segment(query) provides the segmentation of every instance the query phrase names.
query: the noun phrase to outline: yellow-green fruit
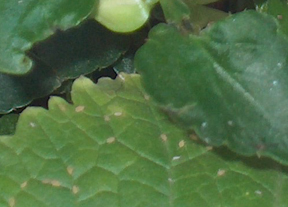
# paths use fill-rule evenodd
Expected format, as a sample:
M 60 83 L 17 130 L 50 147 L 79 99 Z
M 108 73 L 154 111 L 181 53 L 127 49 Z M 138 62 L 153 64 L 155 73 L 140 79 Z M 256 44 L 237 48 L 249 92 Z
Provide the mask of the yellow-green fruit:
M 116 32 L 131 32 L 139 28 L 146 22 L 149 17 L 149 15 L 151 8 L 156 1 L 155 0 L 151 1 L 139 0 L 99 0 L 98 9 L 96 14 L 95 19 L 109 29 Z

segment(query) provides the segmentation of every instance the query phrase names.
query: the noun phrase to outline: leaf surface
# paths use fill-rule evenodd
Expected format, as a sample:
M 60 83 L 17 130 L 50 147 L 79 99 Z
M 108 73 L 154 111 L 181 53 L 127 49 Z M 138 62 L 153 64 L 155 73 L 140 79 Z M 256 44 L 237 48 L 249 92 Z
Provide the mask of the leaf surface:
M 7 135 L 14 134 L 19 115 L 17 114 L 10 114 L 2 116 L 0 118 L 0 135 Z
M 25 51 L 29 50 L 35 42 L 42 40 L 53 34 L 56 29 L 65 30 L 80 23 L 83 19 L 87 17 L 95 4 L 95 0 L 69 1 L 70 0 L 48 1 L 26 0 L 4 0 L 0 2 L 0 72 L 11 74 L 25 74 L 32 68 L 32 61 L 25 55 Z
M 278 19 L 280 25 L 280 29 L 287 35 L 288 35 L 288 3 L 287 1 L 277 0 L 268 0 L 265 2 L 258 3 L 258 7 L 257 10 L 261 12 L 267 13 L 271 15 L 272 15 Z
M 175 27 L 163 24 L 152 30 L 148 41 L 138 52 L 135 59 L 136 69 L 141 73 L 146 90 L 171 116 L 178 120 L 187 128 L 195 130 L 202 140 L 214 146 L 227 145 L 236 152 L 246 155 L 258 154 L 272 157 L 282 163 L 288 164 L 288 69 L 287 65 L 288 43 L 286 38 L 278 29 L 277 21 L 272 16 L 258 13 L 253 11 L 247 11 L 232 16 L 203 31 L 202 36 L 182 35 Z
M 94 21 L 94 20 L 84 22 L 77 27 L 68 30 L 64 32 L 59 32 L 47 40 L 36 45 L 29 51 L 35 62 L 35 66 L 31 72 L 22 76 L 16 76 L 0 73 L 0 113 L 6 113 L 12 110 L 26 105 L 34 99 L 45 96 L 49 94 L 60 86 L 63 81 L 77 77 L 81 75 L 90 73 L 94 71 L 108 66 L 112 64 L 128 49 L 130 41 L 128 36 L 113 33 Z
M 93 207 L 98 206 L 121 207 L 133 207 L 137 206 L 154 207 L 164 206 L 169 207 L 230 207 L 258 207 L 285 206 L 288 202 L 288 198 L 285 193 L 288 189 L 288 169 L 268 160 L 255 158 L 251 159 L 243 159 L 225 149 L 216 151 L 211 148 L 194 142 L 181 130 L 169 122 L 143 90 L 138 75 L 122 75 L 114 81 L 106 78 L 100 79 L 97 85 L 93 84 L 89 79 L 82 77 L 76 80 L 73 86 L 72 95 L 73 106 L 69 104 L 60 98 L 54 97 L 49 100 L 49 110 L 36 107 L 27 108 L 20 116 L 15 135 L 11 136 L 0 136 L 0 203 L 2 207 Z

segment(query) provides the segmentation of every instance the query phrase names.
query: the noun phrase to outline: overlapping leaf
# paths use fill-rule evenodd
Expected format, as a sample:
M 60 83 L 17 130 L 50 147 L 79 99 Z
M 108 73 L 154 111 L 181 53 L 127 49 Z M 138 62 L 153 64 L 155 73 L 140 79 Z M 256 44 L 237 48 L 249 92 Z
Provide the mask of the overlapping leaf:
M 215 146 L 226 145 L 241 154 L 250 155 L 256 154 L 269 156 L 283 163 L 288 164 L 288 71 L 287 63 L 288 55 L 288 41 L 278 28 L 278 21 L 270 15 L 261 14 L 253 11 L 247 11 L 232 16 L 223 21 L 217 23 L 203 32 L 201 36 L 184 35 L 171 25 L 160 25 L 151 31 L 149 40 L 138 52 L 136 59 L 136 68 L 141 73 L 146 89 L 166 110 L 173 117 L 179 119 L 184 126 L 194 129 L 204 141 Z
M 14 0 L 0 2 L 0 73 L 19 74 L 27 73 L 31 69 L 32 61 L 25 55 L 25 51 L 29 50 L 35 42 L 42 40 L 53 34 L 56 29 L 59 28 L 65 30 L 80 23 L 83 19 L 87 17 L 93 8 L 93 7 L 98 1 L 93 0 L 71 1 L 67 0 L 51 1 L 23 0 Z
M 106 67 L 114 63 L 127 49 L 129 45 L 129 38 L 131 37 L 113 33 L 97 23 L 92 21 L 87 21 L 75 28 L 70 29 L 64 32 L 59 32 L 44 42 L 38 44 L 30 51 L 30 55 L 35 59 L 35 66 L 30 73 L 22 76 L 16 76 L 0 73 L 0 113 L 6 113 L 12 110 L 26 105 L 36 98 L 42 97 L 50 93 L 60 86 L 62 82 L 68 79 L 75 78 L 82 74 L 87 74 L 99 69 Z
M 148 207 L 192 207 L 196 206 L 207 207 L 223 207 L 234 206 L 259 207 L 284 206 L 288 204 L 288 199 L 285 193 L 288 189 L 288 170 L 268 160 L 250 159 L 241 159 L 234 154 L 224 150 L 215 151 L 210 148 L 197 144 L 182 131 L 169 122 L 165 116 L 157 110 L 152 101 L 145 93 L 140 85 L 139 76 L 135 75 L 128 76 L 123 74 L 114 81 L 107 79 L 101 79 L 96 86 L 89 80 L 85 78 L 80 78 L 74 83 L 72 93 L 73 106 L 69 104 L 60 98 L 54 97 L 49 101 L 49 110 L 32 107 L 25 110 L 21 116 L 14 136 L 0 136 L 0 207 L 92 207 L 96 206 L 125 207 L 143 206 Z

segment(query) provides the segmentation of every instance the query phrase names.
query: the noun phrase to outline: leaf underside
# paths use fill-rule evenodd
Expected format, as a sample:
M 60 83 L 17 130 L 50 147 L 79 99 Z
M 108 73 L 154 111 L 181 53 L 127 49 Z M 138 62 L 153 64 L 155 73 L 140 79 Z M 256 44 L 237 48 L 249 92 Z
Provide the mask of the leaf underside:
M 163 24 L 156 27 L 150 33 L 148 42 L 137 52 L 135 59 L 136 68 L 143 77 L 143 82 L 149 94 L 173 117 L 186 127 L 195 130 L 202 140 L 214 146 L 226 145 L 240 154 L 249 155 L 257 154 L 271 157 L 282 163 L 288 164 L 288 68 L 287 63 L 288 41 L 278 28 L 278 23 L 276 19 L 269 15 L 258 13 L 254 11 L 245 11 L 230 17 L 213 25 L 202 32 L 201 36 L 185 35 L 172 26 Z
M 72 106 L 60 98 L 54 97 L 49 100 L 49 110 L 35 107 L 28 108 L 21 114 L 15 135 L 11 136 L 0 136 L 0 207 L 91 207 L 98 206 L 121 207 L 133 207 L 137 206 L 154 207 L 164 206 L 171 207 L 193 207 L 197 206 L 206 207 L 260 207 L 285 206 L 288 202 L 288 198 L 285 193 L 288 189 L 288 170 L 269 160 L 256 158 L 244 159 L 224 149 L 215 151 L 211 148 L 196 143 L 181 130 L 168 121 L 166 116 L 159 112 L 147 94 L 143 91 L 138 75 L 126 75 L 122 74 L 114 81 L 106 78 L 100 79 L 96 86 L 89 79 L 82 77 L 75 81 L 72 91 Z

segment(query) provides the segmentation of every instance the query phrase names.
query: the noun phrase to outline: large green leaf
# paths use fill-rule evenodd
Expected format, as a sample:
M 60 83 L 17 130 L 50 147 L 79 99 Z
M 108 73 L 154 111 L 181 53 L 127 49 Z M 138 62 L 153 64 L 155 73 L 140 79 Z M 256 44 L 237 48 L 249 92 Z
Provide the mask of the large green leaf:
M 193 207 L 197 206 L 206 207 L 258 207 L 287 206 L 288 198 L 285 193 L 288 189 L 288 170 L 268 160 L 255 158 L 249 159 L 243 159 L 232 153 L 225 150 L 214 151 L 211 147 L 206 147 L 196 143 L 179 129 L 169 122 L 163 114 L 159 112 L 141 86 L 138 75 L 121 75 L 114 81 L 108 78 L 100 79 L 96 86 L 88 79 L 81 77 L 74 83 L 72 93 L 73 106 L 69 104 L 60 98 L 54 97 L 49 100 L 49 110 L 33 107 L 26 109 L 21 116 L 14 136 L 0 136 L 0 207 L 93 207 L 97 206 L 118 207 Z
M 288 70 L 287 62 L 288 56 L 288 43 L 278 28 L 277 21 L 272 16 L 251 11 L 247 11 L 234 15 L 204 31 L 200 37 L 184 35 L 171 25 L 160 25 L 151 31 L 149 40 L 138 52 L 135 59 L 136 69 L 142 74 L 144 83 L 147 90 L 166 110 L 172 117 L 176 117 L 186 127 L 194 129 L 205 142 L 216 146 L 227 145 L 236 152 L 246 155 L 251 155 L 255 154 L 269 156 L 283 163 L 288 164 Z
M 66 0 L 51 0 L 47 1 L 29 0 L 2 0 L 0 3 L 0 72 L 12 74 L 22 74 L 26 73 L 31 69 L 32 61 L 25 55 L 25 51 L 29 50 L 35 42 L 42 40 L 53 34 L 57 28 L 64 30 L 76 25 L 81 21 L 88 16 L 97 0 L 78 0 L 74 1 Z
M 64 80 L 78 77 L 80 75 L 90 73 L 95 70 L 103 68 L 112 64 L 128 49 L 130 37 L 113 33 L 94 21 L 86 21 L 77 27 L 68 30 L 64 32 L 59 32 L 50 38 L 40 44 L 35 45 L 32 50 L 29 51 L 31 56 L 35 59 L 35 68 L 29 73 L 22 76 L 14 76 L 0 73 L 0 113 L 6 113 L 12 110 L 26 105 L 36 98 L 42 97 L 50 93 L 61 85 Z

